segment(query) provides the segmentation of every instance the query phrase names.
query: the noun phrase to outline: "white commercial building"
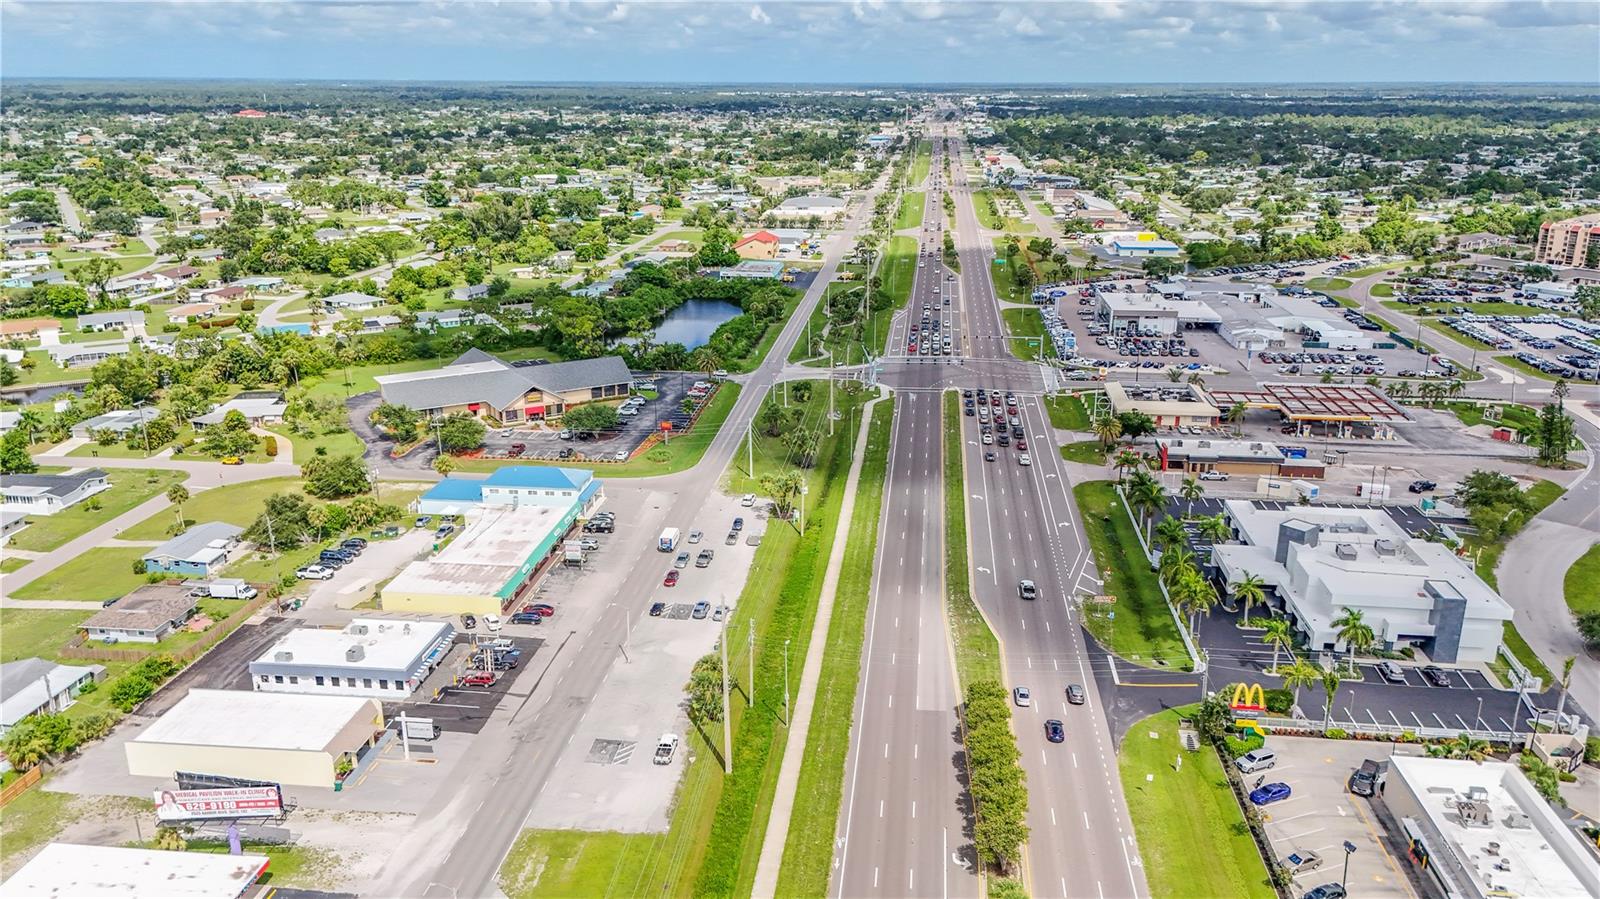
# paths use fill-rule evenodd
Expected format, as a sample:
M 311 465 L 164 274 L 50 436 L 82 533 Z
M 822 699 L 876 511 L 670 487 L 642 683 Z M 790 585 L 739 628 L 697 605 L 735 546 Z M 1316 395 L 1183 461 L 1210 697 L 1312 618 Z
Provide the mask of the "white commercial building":
M 1384 509 L 1316 507 L 1262 508 L 1249 501 L 1235 500 L 1226 502 L 1226 516 L 1243 543 L 1214 545 L 1213 560 L 1229 584 L 1255 574 L 1271 589 L 1269 604 L 1284 611 L 1306 637 L 1310 650 L 1345 649 L 1333 622 L 1347 608 L 1363 613 L 1364 622 L 1372 628 L 1379 648 L 1397 649 L 1414 643 L 1434 661 L 1449 663 L 1493 661 L 1502 638 L 1503 622 L 1512 619 L 1513 609 L 1463 561 L 1443 545 L 1411 537 Z
M 375 699 L 346 696 L 324 696 L 194 688 L 180 701 L 124 745 L 130 775 L 172 779 L 177 771 L 282 784 L 332 788 L 337 778 L 336 769 L 341 759 L 357 760 L 374 745 L 386 726 L 381 704 Z
M 165 899 L 237 899 L 249 892 L 270 864 L 267 856 L 255 854 L 232 855 L 202 852 L 169 851 L 53 842 L 47 845 L 0 886 L 0 897 L 69 897 L 73 899 L 126 899 L 130 897 L 161 897 Z
M 1183 329 L 1202 327 L 1214 328 L 1220 324 L 1221 318 L 1208 304 L 1191 300 L 1167 300 L 1156 294 L 1108 291 L 1099 293 L 1098 317 L 1114 331 L 1121 331 L 1131 327 L 1142 332 L 1152 331 L 1162 335 L 1172 335 Z
M 1411 863 L 1421 868 L 1420 876 L 1445 896 L 1484 899 L 1495 897 L 1538 897 L 1542 899 L 1592 899 L 1600 894 L 1600 866 L 1562 816 L 1557 814 L 1515 765 L 1499 761 L 1477 762 L 1396 755 L 1391 757 L 1383 801 L 1401 829 L 1397 835 L 1407 847 Z
M 257 691 L 370 697 L 394 702 L 409 697 L 448 652 L 456 629 L 447 620 L 354 619 L 341 630 L 302 628 L 291 631 L 249 665 L 252 686 Z

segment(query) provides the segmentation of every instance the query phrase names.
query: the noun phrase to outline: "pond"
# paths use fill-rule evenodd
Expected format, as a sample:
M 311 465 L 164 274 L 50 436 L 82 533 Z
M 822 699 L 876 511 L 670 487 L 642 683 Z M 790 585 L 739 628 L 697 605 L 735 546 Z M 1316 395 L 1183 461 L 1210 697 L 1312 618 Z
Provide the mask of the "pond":
M 741 308 L 738 304 L 723 300 L 689 299 L 671 313 L 655 328 L 655 342 L 659 344 L 679 343 L 691 350 L 706 344 L 714 330 L 723 323 L 741 314 Z

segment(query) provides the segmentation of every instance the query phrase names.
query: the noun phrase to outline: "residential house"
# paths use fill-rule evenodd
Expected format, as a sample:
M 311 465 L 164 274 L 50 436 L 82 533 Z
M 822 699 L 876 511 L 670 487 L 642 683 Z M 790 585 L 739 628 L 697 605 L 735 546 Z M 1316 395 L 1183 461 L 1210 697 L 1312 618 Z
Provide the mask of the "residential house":
M 337 228 L 329 227 L 325 227 L 313 231 L 313 237 L 318 243 L 327 244 L 347 239 L 350 235 L 345 231 Z
M 178 585 L 157 584 L 139 587 L 93 615 L 81 626 L 87 633 L 90 640 L 114 642 L 157 643 L 186 624 L 196 611 L 197 601 L 190 588 Z
M 454 288 L 450 295 L 451 299 L 459 301 L 468 301 L 489 296 L 489 284 L 478 284 Z
M 1462 251 L 1477 251 L 1496 246 L 1508 246 L 1516 243 L 1512 238 L 1489 232 L 1473 232 L 1458 236 L 1455 240 L 1456 247 Z
M 46 343 L 52 343 L 58 340 L 62 325 L 57 320 L 48 318 L 26 318 L 23 319 L 0 320 L 0 340 L 17 340 L 38 339 Z
M 0 281 L 0 287 L 15 288 L 19 289 L 66 283 L 66 276 L 64 272 L 57 270 L 48 270 L 44 271 L 14 274 Z
M 670 254 L 690 254 L 696 251 L 695 245 L 690 241 L 678 239 L 664 240 L 655 247 L 660 252 Z
M 440 311 L 424 311 L 416 314 L 416 326 L 418 330 L 438 330 L 459 327 L 469 324 L 491 326 L 496 326 L 497 322 L 487 314 L 475 314 L 469 309 L 453 309 Z
M 28 717 L 61 712 L 73 705 L 76 697 L 86 685 L 103 680 L 106 669 L 100 665 L 68 665 L 45 659 L 31 657 L 0 664 L 0 737 L 4 737 L 10 730 Z
M 229 412 L 239 411 L 253 428 L 282 421 L 286 410 L 286 403 L 282 394 L 275 391 L 245 391 L 216 406 L 208 412 L 190 419 L 191 423 L 197 430 L 221 423 Z
M 110 358 L 128 354 L 133 348 L 126 340 L 106 342 L 61 344 L 44 347 L 56 364 L 64 368 L 79 368 L 91 366 Z
M 174 267 L 158 270 L 157 274 L 176 284 L 190 280 L 200 275 L 200 270 L 194 267 L 186 265 L 180 265 Z
M 99 469 L 87 469 L 65 474 L 22 474 L 0 475 L 0 510 L 24 513 L 30 515 L 53 515 L 89 497 L 110 487 L 107 473 Z
M 195 525 L 151 550 L 142 557 L 147 572 L 162 572 L 195 577 L 207 577 L 218 573 L 228 562 L 230 553 L 238 544 L 243 529 L 235 525 L 214 521 Z
M 88 438 L 103 430 L 108 430 L 122 436 L 158 417 L 161 413 L 161 409 L 150 406 L 142 406 L 136 409 L 124 409 L 114 410 L 80 421 L 72 427 L 71 434 L 75 437 Z
M 744 260 L 735 266 L 719 269 L 717 273 L 719 278 L 771 279 L 776 280 L 782 276 L 784 265 L 780 260 Z
M 378 297 L 355 291 L 346 291 L 323 298 L 324 305 L 330 309 L 357 311 L 367 310 L 384 305 L 386 301 Z
M 77 317 L 77 325 L 79 330 L 86 333 L 97 332 L 142 330 L 145 323 L 145 312 L 136 310 L 117 310 L 108 312 L 86 314 Z

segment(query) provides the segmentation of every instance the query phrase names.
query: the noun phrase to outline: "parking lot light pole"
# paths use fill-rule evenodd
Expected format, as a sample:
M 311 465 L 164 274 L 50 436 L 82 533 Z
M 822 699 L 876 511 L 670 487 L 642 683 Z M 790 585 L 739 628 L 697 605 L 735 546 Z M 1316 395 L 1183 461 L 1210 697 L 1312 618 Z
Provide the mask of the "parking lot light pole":
M 1484 723 L 1482 717 L 1482 712 L 1483 696 L 1479 695 L 1477 698 L 1477 709 L 1475 717 L 1475 723 L 1480 730 L 1484 730 Z
M 1356 851 L 1357 847 L 1351 842 L 1347 840 L 1343 844 L 1343 848 L 1345 852 L 1343 871 L 1340 882 L 1341 886 L 1347 885 L 1348 866 L 1350 857 Z

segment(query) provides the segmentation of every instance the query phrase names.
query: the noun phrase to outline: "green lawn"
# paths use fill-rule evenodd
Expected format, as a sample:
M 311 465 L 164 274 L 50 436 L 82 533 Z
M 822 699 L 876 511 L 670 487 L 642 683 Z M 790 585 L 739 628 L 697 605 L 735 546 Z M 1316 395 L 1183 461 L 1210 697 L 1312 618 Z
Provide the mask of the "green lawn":
M 1535 433 L 1538 428 L 1538 412 L 1530 407 L 1519 405 L 1500 404 L 1500 418 L 1498 422 L 1486 422 L 1484 418 L 1485 407 L 1476 403 L 1452 402 L 1445 406 L 1464 424 L 1470 426 L 1483 423 L 1508 427 L 1520 432 Z
M 1346 290 L 1352 286 L 1352 281 L 1344 278 L 1334 277 L 1316 277 L 1309 279 L 1306 283 L 1306 287 L 1313 290 Z
M 1567 604 L 1575 616 L 1592 613 L 1600 612 L 1600 543 L 1596 543 L 1565 574 L 1564 585 L 1564 592 Z
M 895 226 L 896 230 L 901 230 L 915 228 L 921 224 L 924 207 L 926 203 L 926 194 L 919 191 L 911 191 L 901 195 Z
M 0 573 L 9 573 L 20 569 L 30 563 L 31 560 L 15 557 L 7 557 L 0 560 Z
M 224 486 L 194 492 L 189 501 L 184 504 L 183 513 L 185 520 L 191 524 L 213 521 L 221 521 L 245 528 L 258 517 L 268 496 L 283 492 L 299 492 L 301 481 L 294 477 L 281 477 Z M 117 535 L 122 540 L 165 540 L 176 523 L 176 512 L 169 510 L 157 514 Z
M 144 574 L 133 574 L 132 564 L 148 550 L 138 547 L 94 548 L 62 565 L 47 575 L 11 592 L 12 598 L 39 600 L 78 600 L 91 601 L 118 598 L 146 582 Z
M 383 365 L 359 366 L 332 370 L 319 379 L 307 379 L 301 383 L 309 388 L 307 394 L 313 397 L 333 396 L 342 399 L 358 394 L 377 390 L 377 382 L 373 379 L 379 375 L 413 372 L 439 368 L 450 362 L 448 358 L 422 359 Z
M 963 685 L 985 678 L 1002 680 L 999 642 L 972 597 L 969 573 L 967 515 L 960 403 L 954 392 L 945 395 L 944 434 L 944 483 L 946 557 L 945 561 L 947 608 L 958 677 Z
M 526 897 L 641 896 L 646 886 L 665 886 L 680 883 L 688 858 L 670 852 L 668 835 L 530 829 L 521 832 L 499 870 L 499 886 L 509 898 L 522 899 Z
M 1067 461 L 1096 465 L 1104 465 L 1107 460 L 1107 454 L 1103 444 L 1099 439 L 1067 443 L 1060 448 L 1062 458 Z
M 1017 358 L 1030 361 L 1040 358 L 1055 359 L 1056 354 L 1053 342 L 1049 339 L 1039 310 L 1035 308 L 1005 308 L 1000 311 L 1005 324 L 1012 337 L 1010 343 L 1012 352 Z
M 302 464 L 316 454 L 318 448 L 324 449 L 328 455 L 359 455 L 364 452 L 364 444 L 353 432 L 343 426 L 311 436 L 292 433 L 287 425 L 268 426 L 267 430 L 275 434 L 293 446 L 295 464 Z
M 60 366 L 44 351 L 27 351 L 24 357 L 33 363 L 31 367 L 18 367 L 19 378 L 16 385 L 32 385 L 70 381 L 88 381 L 90 369 L 86 368 L 67 369 Z
M 142 436 L 138 431 L 134 431 L 134 442 L 131 446 L 125 442 L 119 442 L 104 446 L 92 441 L 71 450 L 67 456 L 89 460 L 99 457 L 125 459 L 145 459 L 160 453 L 173 443 L 179 443 L 194 436 L 193 426 L 185 425 L 168 444 L 151 444 L 147 453 Z
M 1395 294 L 1393 285 L 1386 283 L 1381 283 L 1373 286 L 1370 291 L 1371 295 L 1378 297 L 1391 297 Z
M 340 858 L 334 853 L 309 846 L 241 840 L 241 847 L 244 853 L 267 856 L 270 861 L 267 871 L 258 882 L 280 888 L 298 887 L 308 889 L 329 885 L 338 879 L 342 865 Z M 229 850 L 228 842 L 190 839 L 184 851 L 209 854 L 227 854 Z M 157 848 L 147 842 L 142 848 Z
M 148 818 L 154 805 L 146 799 L 104 796 L 79 797 L 69 793 L 48 791 L 45 787 L 51 776 L 47 774 L 43 780 L 0 809 L 0 831 L 6 836 L 0 847 L 0 877 L 9 877 L 19 867 L 22 856 L 57 838 L 69 826 L 81 818 L 91 809 L 101 816 L 114 815 L 121 811 L 128 817 L 139 816 Z
M 652 239 L 649 246 L 654 247 L 666 241 L 679 240 L 698 242 L 703 236 L 703 230 L 698 228 L 690 228 L 670 231 Z
M 822 665 L 779 876 L 777 896 L 820 896 L 826 894 L 833 853 L 833 841 L 842 794 L 853 709 L 865 633 L 893 415 L 892 401 L 885 400 L 873 410 L 866 456 L 861 473 L 829 631 L 829 646 Z
M 8 545 L 12 548 L 30 551 L 46 551 L 54 549 L 134 508 L 153 496 L 164 494 L 171 485 L 182 481 L 188 476 L 183 472 L 164 470 L 114 469 L 109 472 L 111 486 L 98 494 L 54 515 L 33 517 L 31 525 L 12 537 Z M 98 505 L 99 509 L 91 509 L 90 505 Z
M 1277 895 L 1215 751 L 1203 746 L 1198 752 L 1183 752 L 1176 736 L 1180 717 L 1194 706 L 1165 711 L 1140 721 L 1130 729 L 1119 754 L 1120 774 L 1152 897 L 1202 896 L 1271 899 Z M 1181 769 L 1174 771 L 1174 761 L 1183 758 Z
M 910 166 L 909 176 L 911 184 L 918 185 L 928 176 L 931 164 L 931 144 L 927 141 L 919 141 L 914 148 L 913 155 Z
M 2 608 L 0 612 L 0 627 L 4 633 L 4 640 L 0 642 L 0 661 L 7 662 L 30 657 L 53 657 L 62 646 L 75 632 L 80 624 L 92 615 L 94 610 L 76 611 Z
M 1087 626 L 1101 643 L 1127 660 L 1150 667 L 1158 660 L 1187 669 L 1190 663 L 1175 621 L 1140 545 L 1134 523 L 1123 508 L 1111 481 L 1095 481 L 1078 484 L 1073 488 L 1099 571 L 1105 579 L 1102 591 L 1116 598 L 1112 604 L 1089 603 L 1086 607 Z
M 1073 395 L 1045 397 L 1044 404 L 1053 427 L 1061 430 L 1088 431 L 1091 426 L 1088 412 L 1080 397 Z
M 917 268 L 918 257 L 916 239 L 908 236 L 895 236 L 890 239 L 886 254 L 879 264 L 878 275 L 882 280 L 883 290 L 890 297 L 895 308 L 903 307 L 909 300 Z

